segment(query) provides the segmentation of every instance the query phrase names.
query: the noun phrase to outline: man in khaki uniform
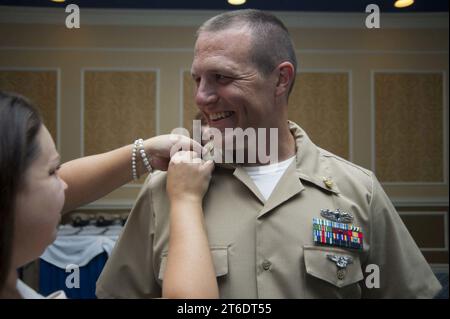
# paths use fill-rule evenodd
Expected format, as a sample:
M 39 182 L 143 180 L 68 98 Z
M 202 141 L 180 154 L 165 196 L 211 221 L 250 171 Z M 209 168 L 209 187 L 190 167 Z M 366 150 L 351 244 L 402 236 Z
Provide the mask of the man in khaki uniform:
M 296 72 L 295 54 L 287 31 L 280 21 L 271 15 L 254 10 L 241 10 L 220 15 L 208 20 L 199 30 L 192 69 L 192 75 L 197 84 L 196 101 L 209 126 L 223 130 L 227 128 L 278 128 L 278 165 L 227 165 L 217 164 L 203 203 L 206 227 L 222 299 L 223 298 L 431 298 L 441 289 L 440 285 L 373 173 L 317 147 L 299 126 L 287 120 L 287 102 Z M 165 191 L 166 173 L 158 172 L 148 178 L 140 193 L 123 232 L 97 284 L 97 296 L 107 298 L 145 298 L 160 297 L 167 256 L 169 232 L 169 202 Z

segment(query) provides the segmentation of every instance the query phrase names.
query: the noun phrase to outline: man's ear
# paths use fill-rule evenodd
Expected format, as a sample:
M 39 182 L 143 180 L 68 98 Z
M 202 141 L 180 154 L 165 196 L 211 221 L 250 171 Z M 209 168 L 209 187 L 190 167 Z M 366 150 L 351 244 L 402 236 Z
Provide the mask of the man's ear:
M 278 79 L 276 87 L 276 95 L 279 96 L 284 94 L 288 94 L 289 89 L 294 78 L 294 68 L 291 62 L 286 61 L 281 63 L 280 63 L 277 68 L 278 72 Z

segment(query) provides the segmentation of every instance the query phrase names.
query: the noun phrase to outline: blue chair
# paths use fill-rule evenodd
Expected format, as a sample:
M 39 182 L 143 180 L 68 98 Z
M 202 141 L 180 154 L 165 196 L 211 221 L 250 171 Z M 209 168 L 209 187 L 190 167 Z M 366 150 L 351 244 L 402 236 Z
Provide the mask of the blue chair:
M 435 298 L 436 299 L 448 299 L 449 297 L 449 276 L 448 272 L 437 272 L 436 270 L 435 274 L 437 279 L 438 279 L 442 286 L 443 287 L 441 291 Z
M 100 275 L 107 260 L 108 256 L 106 252 L 98 255 L 94 258 L 85 266 L 79 268 L 80 282 L 80 288 L 68 288 L 65 283 L 68 276 L 72 274 L 72 272 L 66 272 L 66 270 L 55 266 L 40 258 L 40 270 L 39 293 L 45 296 L 50 294 L 58 290 L 64 290 L 68 298 L 73 299 L 95 299 L 96 297 L 95 293 L 96 283 L 97 280 Z

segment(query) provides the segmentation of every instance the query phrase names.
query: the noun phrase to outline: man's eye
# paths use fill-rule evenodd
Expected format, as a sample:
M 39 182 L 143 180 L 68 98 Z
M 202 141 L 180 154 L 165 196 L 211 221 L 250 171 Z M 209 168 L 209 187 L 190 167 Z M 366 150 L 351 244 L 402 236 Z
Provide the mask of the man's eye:
M 56 167 L 56 168 L 49 171 L 49 175 L 55 175 L 58 171 L 60 168 L 60 166 Z
M 216 74 L 216 80 L 223 82 L 227 81 L 231 81 L 232 78 L 231 77 L 220 74 Z

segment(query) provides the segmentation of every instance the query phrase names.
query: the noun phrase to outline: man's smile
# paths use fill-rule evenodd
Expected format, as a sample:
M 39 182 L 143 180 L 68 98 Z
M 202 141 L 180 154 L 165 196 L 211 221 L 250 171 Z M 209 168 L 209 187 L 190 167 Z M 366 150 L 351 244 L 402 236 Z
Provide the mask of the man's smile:
M 222 131 L 223 130 L 227 128 L 234 128 L 236 124 L 236 113 L 233 111 L 222 111 L 218 112 L 208 112 L 206 115 L 208 122 L 209 126 L 212 127 L 216 128 Z
M 235 113 L 232 111 L 225 111 L 223 112 L 219 112 L 208 114 L 209 119 L 214 122 L 216 122 L 230 117 Z

